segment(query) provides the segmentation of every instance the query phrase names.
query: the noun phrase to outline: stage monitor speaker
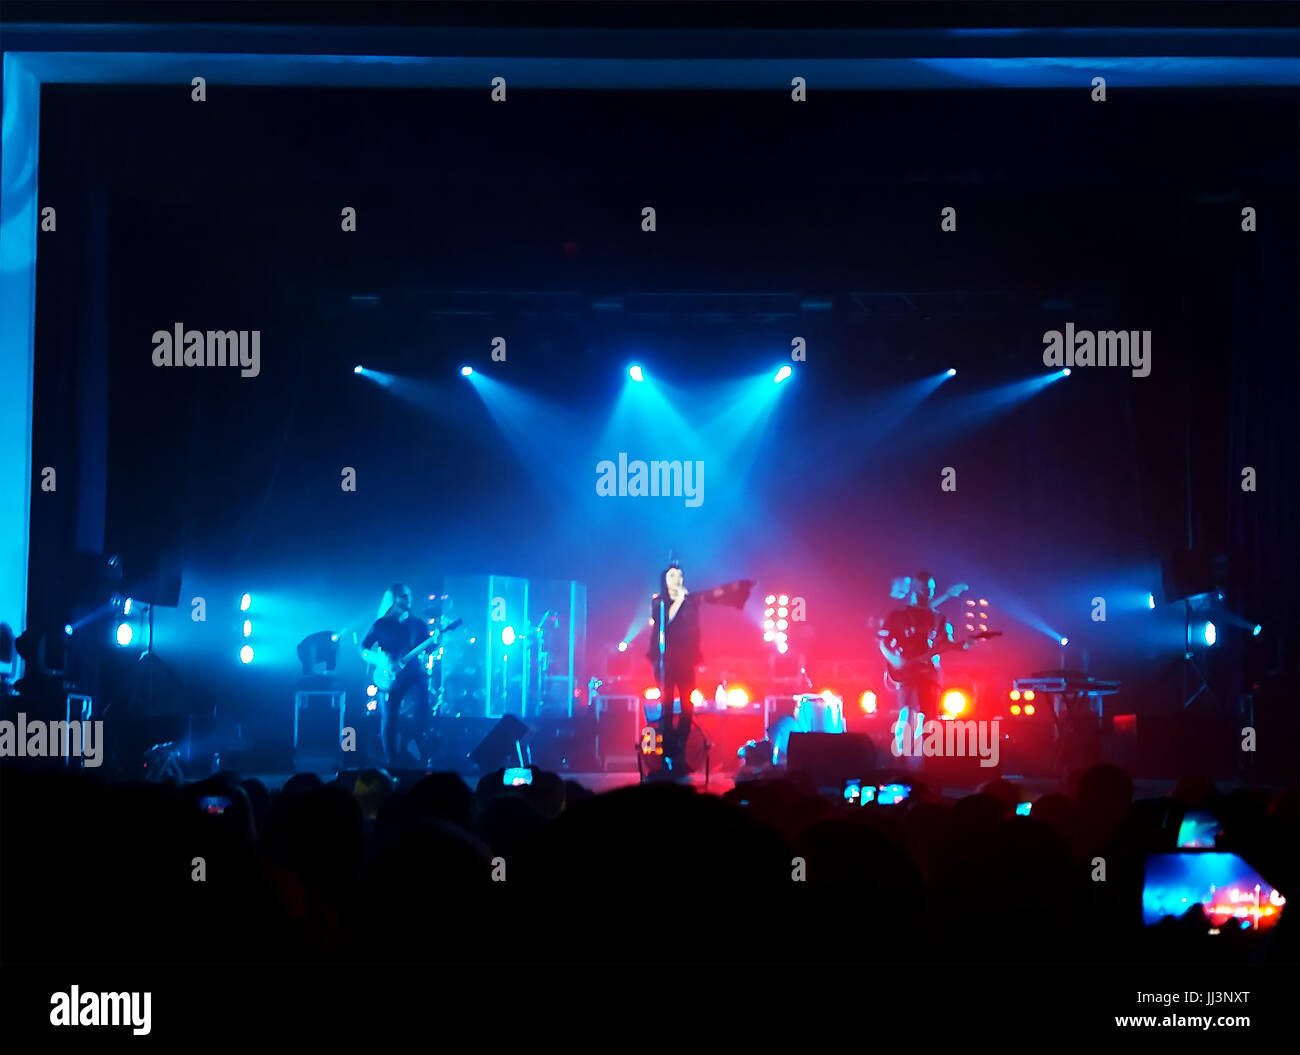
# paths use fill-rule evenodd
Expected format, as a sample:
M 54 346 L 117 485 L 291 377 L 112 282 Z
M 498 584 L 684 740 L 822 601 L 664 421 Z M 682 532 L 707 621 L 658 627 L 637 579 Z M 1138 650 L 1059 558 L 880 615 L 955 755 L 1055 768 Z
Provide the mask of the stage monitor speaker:
M 853 733 L 791 732 L 787 752 L 787 769 L 791 772 L 805 773 L 812 777 L 819 787 L 841 787 L 846 780 L 870 778 L 875 771 L 876 749 L 867 734 Z
M 482 772 L 489 772 L 503 765 L 518 764 L 518 757 L 515 750 L 515 742 L 524 740 L 530 731 L 528 727 L 512 715 L 507 714 L 502 716 L 491 730 L 468 756 Z

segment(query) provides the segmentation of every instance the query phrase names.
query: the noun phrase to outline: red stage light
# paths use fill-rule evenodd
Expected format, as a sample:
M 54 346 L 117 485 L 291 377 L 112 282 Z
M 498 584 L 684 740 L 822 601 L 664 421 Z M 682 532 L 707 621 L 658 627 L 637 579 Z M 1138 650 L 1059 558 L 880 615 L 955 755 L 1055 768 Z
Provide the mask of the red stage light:
M 966 694 L 959 690 L 949 690 L 943 694 L 942 705 L 943 709 L 950 715 L 955 717 L 963 713 L 969 706 L 969 700 Z

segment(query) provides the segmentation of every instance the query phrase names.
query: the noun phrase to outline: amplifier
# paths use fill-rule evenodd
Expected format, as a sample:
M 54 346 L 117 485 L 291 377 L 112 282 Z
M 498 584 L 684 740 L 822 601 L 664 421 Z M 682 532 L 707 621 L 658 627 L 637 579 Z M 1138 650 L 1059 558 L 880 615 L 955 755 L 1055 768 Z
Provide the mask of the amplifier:
M 341 690 L 301 691 L 295 693 L 293 738 L 295 771 L 332 772 L 341 767 L 342 732 L 344 724 L 345 692 Z
M 636 771 L 638 767 L 637 755 L 642 727 L 642 696 L 632 694 L 605 695 L 598 694 L 592 698 L 596 721 L 596 754 L 604 771 Z

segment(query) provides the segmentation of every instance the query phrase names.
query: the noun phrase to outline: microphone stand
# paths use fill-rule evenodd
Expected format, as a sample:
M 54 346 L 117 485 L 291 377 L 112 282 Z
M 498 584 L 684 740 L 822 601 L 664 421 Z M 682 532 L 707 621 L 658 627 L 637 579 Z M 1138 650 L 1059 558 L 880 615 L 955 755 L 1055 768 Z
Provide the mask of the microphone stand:
M 665 598 L 660 597 L 659 643 L 658 680 L 661 691 L 660 695 L 661 709 L 661 726 L 668 766 L 671 772 L 671 755 L 668 750 L 672 726 L 672 700 L 668 697 L 668 689 L 666 685 L 666 627 L 667 619 Z

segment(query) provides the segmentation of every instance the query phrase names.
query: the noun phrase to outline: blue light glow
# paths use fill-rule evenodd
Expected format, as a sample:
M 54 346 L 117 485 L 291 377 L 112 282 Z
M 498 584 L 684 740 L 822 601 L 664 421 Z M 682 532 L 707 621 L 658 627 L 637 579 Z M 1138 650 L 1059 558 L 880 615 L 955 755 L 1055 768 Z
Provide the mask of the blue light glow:
M 950 368 L 947 372 L 947 377 L 952 377 L 956 376 L 957 372 L 955 368 Z
M 1258 637 L 1262 632 L 1262 625 L 1256 624 L 1252 631 L 1252 636 Z
M 792 375 L 792 368 L 788 365 L 784 365 L 779 369 L 774 378 L 774 383 L 781 383 Z
M 123 615 L 130 615 L 134 601 L 129 597 L 125 599 L 123 606 Z
M 65 635 L 69 636 L 73 636 L 73 628 L 71 624 L 65 624 L 64 629 Z
M 1154 595 L 1149 593 L 1147 596 L 1147 604 L 1149 609 L 1154 609 L 1156 606 L 1156 601 Z
M 512 645 L 516 639 L 516 634 L 512 626 L 507 625 L 502 631 L 502 643 L 506 646 Z
M 473 367 L 466 365 L 461 368 L 461 372 L 462 376 L 468 377 L 473 374 Z
M 1203 639 L 1206 646 L 1214 646 L 1217 641 L 1217 628 L 1213 622 L 1206 622 L 1203 629 Z
M 116 640 L 118 645 L 124 647 L 130 644 L 133 638 L 134 634 L 132 626 L 128 623 L 122 623 L 118 625 L 116 632 Z
M 251 620 L 245 620 L 243 624 L 243 636 L 247 638 L 251 636 L 252 630 L 252 625 Z
M 360 374 L 364 371 L 362 365 L 359 364 L 354 367 L 353 374 Z
M 629 375 L 634 382 L 644 382 L 644 374 L 641 366 L 637 365 L 632 365 L 629 370 Z
M 240 606 L 240 610 L 247 612 L 251 607 L 251 595 L 247 593 L 242 595 Z
M 253 648 L 249 645 L 244 645 L 241 649 L 239 654 L 241 662 L 245 664 L 249 664 L 253 661 L 254 655 Z

